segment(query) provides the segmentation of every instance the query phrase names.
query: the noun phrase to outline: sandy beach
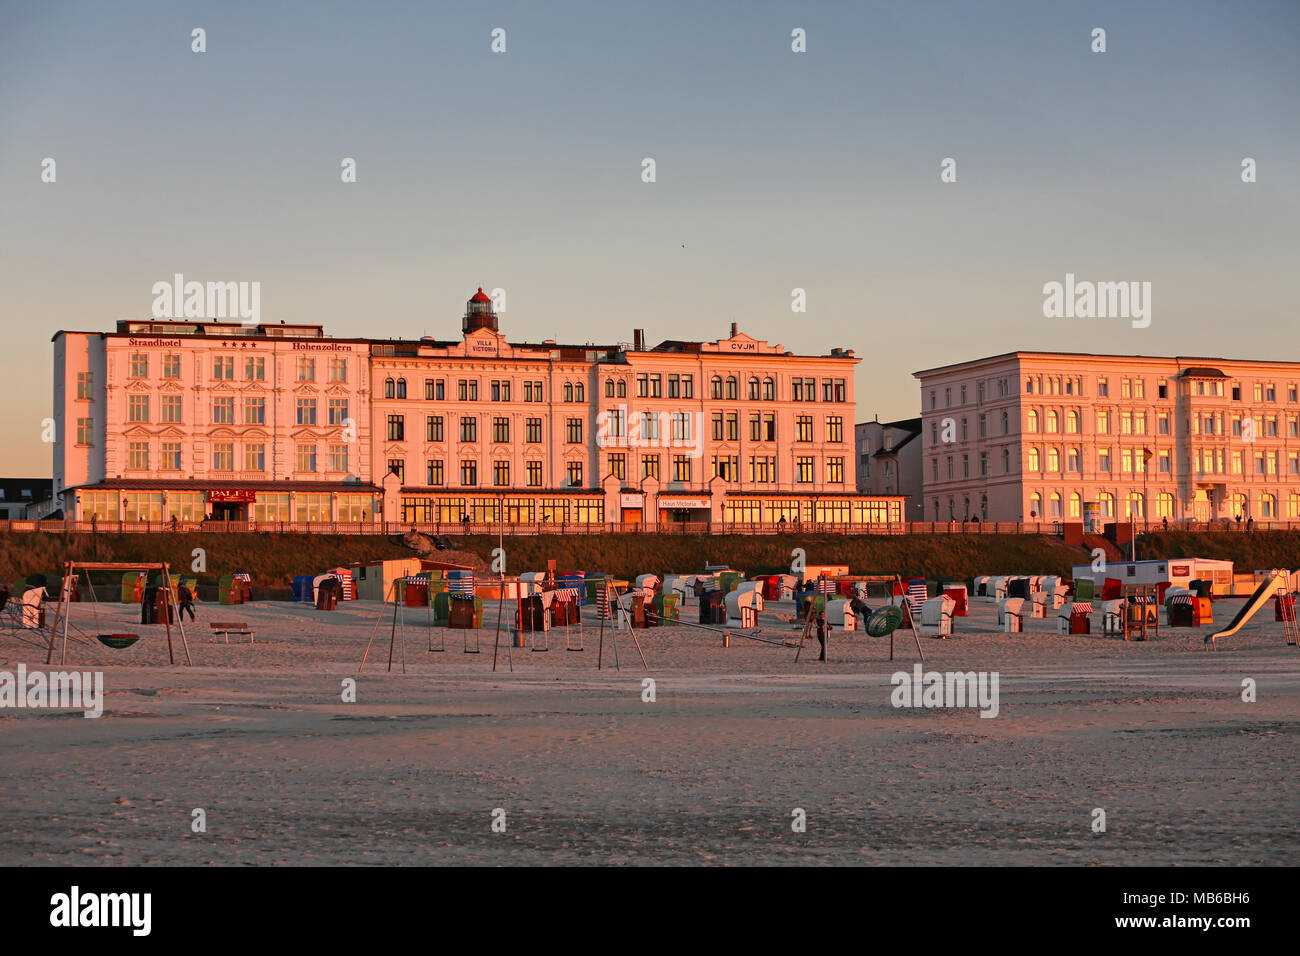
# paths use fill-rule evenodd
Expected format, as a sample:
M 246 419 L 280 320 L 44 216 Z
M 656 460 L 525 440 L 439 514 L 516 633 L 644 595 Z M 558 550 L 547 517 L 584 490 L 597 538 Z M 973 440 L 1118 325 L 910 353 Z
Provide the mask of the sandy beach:
M 71 711 L 0 710 L 0 749 L 4 763 L 0 864 L 491 864 L 831 864 L 1294 865 L 1300 648 L 1286 646 L 1269 607 L 1213 654 L 1202 650 L 1206 628 L 1167 629 L 1147 643 L 1055 633 L 1056 619 L 1027 621 L 1024 634 L 998 633 L 993 604 L 975 602 L 950 639 L 920 638 L 928 671 L 998 671 L 1001 704 L 994 720 L 974 710 L 892 707 L 890 675 L 918 661 L 910 632 L 899 632 L 893 663 L 887 638 L 833 634 L 830 663 L 819 663 L 815 638 L 796 665 L 790 648 L 682 628 L 636 631 L 650 669 L 643 669 L 630 631 L 618 632 L 618 671 L 607 630 L 603 670 L 597 670 L 598 627 L 588 607 L 581 653 L 565 651 L 565 631 L 551 631 L 548 653 L 500 645 L 497 671 L 492 673 L 495 603 L 488 601 L 478 655 L 463 653 L 467 632 L 429 629 L 423 609 L 408 609 L 393 673 L 386 672 L 390 628 L 386 617 L 363 674 L 356 672 L 381 606 L 349 601 L 330 613 L 301 604 L 203 605 L 188 632 L 194 667 L 170 666 L 162 627 L 140 627 L 134 605 L 77 606 L 73 622 L 86 631 L 136 631 L 146 637 L 125 651 L 71 641 L 65 669 L 104 671 L 104 716 L 93 720 Z M 5 669 L 45 669 L 43 650 L 7 637 L 0 646 Z M 256 629 L 256 643 L 211 643 L 206 621 L 246 621 Z M 793 605 L 769 603 L 761 634 L 779 639 L 798 636 L 771 612 L 791 614 Z M 1231 619 L 1241 599 L 1215 602 L 1217 626 Z M 357 677 L 356 703 L 343 702 L 343 681 Z M 1242 679 L 1256 681 L 1258 700 L 1242 701 Z M 1094 807 L 1106 812 L 1106 832 L 1092 832 Z M 791 831 L 795 808 L 806 811 L 806 832 Z M 191 832 L 194 809 L 206 814 L 206 833 Z M 655 701 L 642 701 L 645 677 L 655 680 Z M 505 833 L 491 828 L 496 808 L 505 810 Z

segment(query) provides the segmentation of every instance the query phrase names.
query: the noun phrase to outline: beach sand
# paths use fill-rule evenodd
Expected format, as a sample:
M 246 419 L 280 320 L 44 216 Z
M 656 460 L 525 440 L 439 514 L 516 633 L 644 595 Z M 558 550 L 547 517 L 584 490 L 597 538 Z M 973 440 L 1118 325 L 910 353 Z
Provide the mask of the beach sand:
M 76 605 L 72 621 L 83 634 L 132 630 L 146 637 L 125 651 L 72 641 L 65 669 L 104 671 L 104 715 L 93 720 L 71 711 L 0 710 L 2 864 L 735 864 L 1164 864 L 1295 865 L 1300 859 L 1295 832 L 1300 648 L 1287 646 L 1269 607 L 1213 654 L 1202 649 L 1207 628 L 1167 629 L 1147 643 L 1057 634 L 1055 618 L 1027 621 L 1024 634 L 998 633 L 993 604 L 976 601 L 948 640 L 921 637 L 927 671 L 998 671 L 1001 707 L 993 720 L 972 709 L 895 709 L 890 677 L 918 661 L 910 632 L 899 632 L 892 663 L 887 638 L 832 634 L 830 663 L 818 663 L 815 637 L 795 665 L 793 649 L 680 627 L 637 631 L 649 668 L 643 669 L 630 631 L 619 631 L 617 671 L 607 630 L 603 670 L 597 670 L 598 629 L 588 608 L 582 653 L 567 652 L 564 630 L 551 631 L 549 653 L 502 646 L 492 673 L 495 603 L 488 600 L 478 655 L 462 653 L 466 632 L 429 629 L 424 609 L 405 610 L 405 671 L 386 672 L 390 617 L 380 627 L 363 674 L 356 671 L 381 609 L 375 602 L 342 602 L 334 613 L 289 603 L 199 607 L 199 623 L 187 627 L 194 667 L 169 666 L 162 627 L 140 627 L 134 605 Z M 0 640 L 3 669 L 45 669 L 43 650 L 8 636 Z M 248 621 L 257 631 L 256 643 L 210 643 L 206 621 Z M 798 632 L 765 611 L 762 635 L 790 639 Z M 1218 626 L 1231 619 L 1242 599 L 1216 601 Z M 356 703 L 342 702 L 343 681 L 357 677 Z M 1257 682 L 1257 702 L 1242 702 L 1243 678 Z M 1106 811 L 1106 832 L 1093 833 L 1094 807 Z M 794 809 L 806 811 L 806 832 L 792 832 Z M 191 832 L 196 807 L 206 814 L 206 833 Z M 655 702 L 642 701 L 644 677 L 655 679 Z M 504 810 L 505 833 L 491 828 L 495 809 Z M 429 637 L 445 639 L 446 652 L 429 653 Z

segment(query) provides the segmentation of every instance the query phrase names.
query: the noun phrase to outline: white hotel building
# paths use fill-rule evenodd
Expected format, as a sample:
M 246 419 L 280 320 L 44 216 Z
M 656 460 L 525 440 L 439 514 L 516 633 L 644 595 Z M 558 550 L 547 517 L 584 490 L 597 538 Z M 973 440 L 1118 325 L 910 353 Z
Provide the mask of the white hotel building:
M 1192 357 L 1163 357 L 1044 352 L 1013 352 L 916 372 L 922 400 L 922 498 L 926 521 L 958 521 L 978 515 L 983 521 L 1080 520 L 1093 513 L 1101 520 L 1234 520 L 1239 515 L 1261 521 L 1300 520 L 1300 363 Z
M 667 341 L 649 348 L 638 329 L 631 344 L 510 343 L 500 332 L 491 299 L 480 290 L 468 303 L 458 340 L 333 339 L 315 325 L 254 325 L 196 320 L 122 321 L 115 332 L 60 332 L 55 335 L 55 489 L 69 518 L 84 521 L 180 521 L 397 523 L 457 529 L 466 518 L 474 524 L 658 526 L 708 522 L 711 527 L 824 526 L 845 530 L 902 521 L 902 496 L 858 494 L 855 481 L 853 371 L 858 360 L 849 349 L 805 357 L 738 332 L 712 342 Z

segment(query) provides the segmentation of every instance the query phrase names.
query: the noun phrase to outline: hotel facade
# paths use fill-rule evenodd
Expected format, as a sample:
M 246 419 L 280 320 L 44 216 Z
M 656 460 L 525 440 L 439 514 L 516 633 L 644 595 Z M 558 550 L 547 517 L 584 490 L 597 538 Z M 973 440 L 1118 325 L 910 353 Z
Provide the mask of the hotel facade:
M 120 321 L 116 332 L 61 332 L 55 335 L 55 491 L 68 518 L 83 521 L 180 521 L 389 523 L 458 530 L 464 525 L 657 527 L 699 525 L 738 529 L 819 525 L 845 530 L 901 522 L 902 497 L 859 494 L 855 487 L 853 351 L 804 357 L 737 331 L 713 342 L 668 341 L 648 348 L 639 329 L 629 345 L 513 344 L 501 334 L 491 298 L 480 289 L 468 302 L 459 340 L 328 339 L 320 326 L 165 320 Z
M 1013 352 L 913 373 L 920 383 L 922 408 L 922 498 L 926 521 L 950 522 L 978 517 L 983 521 L 1083 520 L 1210 521 L 1252 517 L 1258 521 L 1296 521 L 1300 511 L 1300 363 L 1204 358 Z

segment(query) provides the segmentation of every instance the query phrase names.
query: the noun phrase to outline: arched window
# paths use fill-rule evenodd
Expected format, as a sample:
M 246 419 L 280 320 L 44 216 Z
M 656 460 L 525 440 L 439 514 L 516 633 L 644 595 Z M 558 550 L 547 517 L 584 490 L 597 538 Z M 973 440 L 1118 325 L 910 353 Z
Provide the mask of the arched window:
M 715 375 L 711 380 L 711 397 L 715 399 L 722 399 L 723 395 L 722 377 Z
M 1246 494 L 1238 492 L 1229 496 L 1229 516 L 1234 518 L 1239 515 L 1244 519 L 1248 516 L 1249 512 Z
M 1046 415 L 1047 433 L 1057 433 L 1059 430 L 1059 414 L 1054 410 L 1049 410 Z
M 1009 433 L 1009 420 L 1008 411 L 1002 411 L 1000 416 L 1001 422 L 1001 434 L 1006 435 Z
M 1037 410 L 1031 408 L 1027 414 L 1027 425 L 1026 430 L 1030 433 L 1037 433 L 1039 429 L 1039 416 Z
M 385 389 L 384 394 L 386 398 L 390 399 L 395 398 L 395 382 L 393 378 L 390 377 L 385 380 Z
M 1052 472 L 1059 472 L 1061 460 L 1059 450 L 1055 447 L 1050 447 L 1047 453 L 1047 471 Z
M 1076 410 L 1071 410 L 1067 412 L 1066 421 L 1066 432 L 1069 434 L 1077 434 L 1079 431 L 1079 416 Z
M 1098 496 L 1098 510 L 1101 516 L 1108 517 L 1115 517 L 1115 507 L 1113 494 L 1108 492 L 1101 492 Z
M 748 384 L 748 392 L 750 400 L 760 400 L 760 387 L 758 377 L 750 377 Z
M 607 378 L 605 381 L 605 397 L 615 397 L 615 384 L 613 378 Z
M 964 498 L 963 518 L 965 520 L 970 518 L 970 499 L 968 498 Z
M 396 397 L 400 399 L 405 399 L 407 395 L 407 384 L 405 378 L 398 378 L 396 385 Z
M 1032 377 L 1026 379 L 1025 386 L 1025 394 L 1034 394 L 1034 382 Z
M 585 388 L 583 383 L 576 383 L 574 387 L 575 395 L 575 402 L 582 402 L 586 399 L 584 398 Z
M 618 380 L 616 389 L 617 397 L 621 398 L 626 397 L 627 388 L 627 384 L 625 380 L 622 379 Z
M 1261 495 L 1259 500 L 1260 506 L 1259 510 L 1261 518 L 1267 519 L 1278 517 L 1277 513 L 1276 502 L 1274 495 L 1266 493 Z
M 1155 517 L 1160 518 L 1171 518 L 1174 514 L 1174 496 L 1170 493 L 1166 492 L 1158 493 L 1155 505 Z
M 572 402 L 574 399 L 573 383 L 565 383 L 564 388 L 564 402 Z
M 985 493 L 981 498 L 980 512 L 982 520 L 987 520 L 987 511 L 988 499 Z
M 1040 457 L 1039 450 L 1035 447 L 1031 447 L 1026 450 L 1026 471 L 1035 473 L 1040 471 Z
M 1043 514 L 1042 509 L 1042 499 L 1040 494 L 1036 492 L 1031 495 L 1030 502 L 1030 511 L 1029 520 L 1035 520 L 1041 518 Z
M 1076 492 L 1072 492 L 1069 497 L 1068 512 L 1069 517 L 1078 519 L 1081 515 L 1081 498 L 1080 494 Z
M 772 401 L 776 399 L 774 378 L 768 377 L 763 380 L 763 391 L 762 396 L 763 400 Z
M 1145 513 L 1144 502 L 1142 493 L 1134 491 L 1129 493 L 1127 504 L 1127 512 L 1126 517 L 1133 519 L 1144 517 Z
M 1287 517 L 1292 518 L 1300 517 L 1300 493 L 1294 492 L 1289 492 L 1287 502 Z
M 1062 495 L 1058 492 L 1053 492 L 1050 496 L 1049 502 L 1050 510 L 1050 517 L 1055 518 L 1059 518 L 1063 517 L 1062 510 Z
M 738 399 L 738 379 L 734 376 L 729 376 L 726 380 L 726 397 L 729 401 Z

